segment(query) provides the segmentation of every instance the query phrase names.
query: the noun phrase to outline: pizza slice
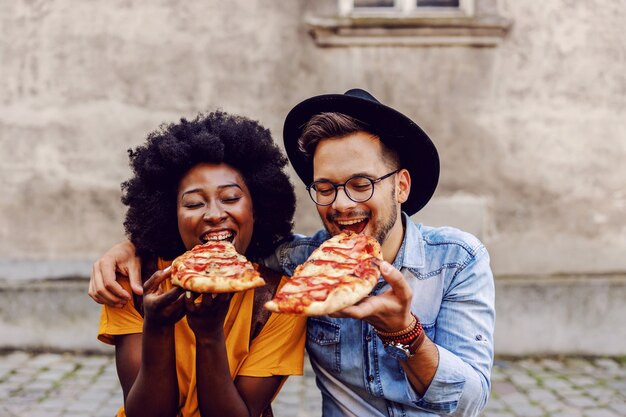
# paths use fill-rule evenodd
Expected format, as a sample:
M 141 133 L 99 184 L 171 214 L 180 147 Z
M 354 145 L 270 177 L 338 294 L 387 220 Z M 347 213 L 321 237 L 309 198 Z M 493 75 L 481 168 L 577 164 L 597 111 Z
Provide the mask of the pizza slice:
M 220 293 L 241 291 L 265 285 L 265 281 L 247 259 L 236 251 L 235 247 L 229 241 L 210 241 L 204 244 L 196 246 L 175 259 L 172 264 L 172 284 L 197 293 Z
M 373 238 L 363 234 L 358 234 L 351 232 L 343 232 L 326 241 L 310 255 L 306 262 L 296 268 L 292 277 L 281 289 L 272 300 L 265 304 L 265 308 L 273 312 L 311 316 L 331 314 L 343 308 L 354 304 L 368 295 L 376 284 L 380 275 L 379 265 L 382 260 L 382 255 L 379 243 Z

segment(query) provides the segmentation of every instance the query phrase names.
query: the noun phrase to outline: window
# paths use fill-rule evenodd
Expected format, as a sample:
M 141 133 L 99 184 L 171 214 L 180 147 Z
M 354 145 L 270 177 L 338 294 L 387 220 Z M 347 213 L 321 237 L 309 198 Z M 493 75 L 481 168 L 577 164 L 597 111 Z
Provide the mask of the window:
M 506 34 L 511 25 L 511 21 L 497 14 L 497 0 L 335 0 L 334 13 L 329 14 L 327 8 L 309 14 L 306 21 L 317 44 L 324 47 L 343 46 L 368 46 L 383 45 L 416 46 L 496 46 Z
M 403 15 L 437 13 L 442 11 L 446 12 L 456 12 L 461 11 L 468 15 L 473 14 L 473 8 L 474 0 L 339 0 L 339 9 L 341 15 L 358 14 L 365 14 L 394 13 L 398 15 Z

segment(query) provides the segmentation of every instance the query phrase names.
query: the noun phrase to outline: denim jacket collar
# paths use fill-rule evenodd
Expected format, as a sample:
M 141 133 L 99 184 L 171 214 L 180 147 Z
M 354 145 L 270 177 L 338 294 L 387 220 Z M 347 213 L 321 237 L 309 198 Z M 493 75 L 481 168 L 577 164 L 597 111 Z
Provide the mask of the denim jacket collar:
M 393 265 L 396 269 L 401 270 L 404 268 L 410 268 L 414 269 L 423 267 L 425 264 L 424 241 L 419 226 L 415 224 L 405 212 L 402 212 L 402 218 L 404 229 L 404 235 L 402 243 L 394 260 Z M 406 253 L 410 253 L 412 256 L 405 256 Z

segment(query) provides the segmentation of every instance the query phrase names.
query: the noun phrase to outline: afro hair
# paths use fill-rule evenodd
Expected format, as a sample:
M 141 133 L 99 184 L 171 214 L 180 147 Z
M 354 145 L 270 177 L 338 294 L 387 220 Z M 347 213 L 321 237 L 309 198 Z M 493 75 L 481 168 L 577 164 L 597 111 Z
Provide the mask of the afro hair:
M 226 164 L 240 172 L 251 194 L 255 219 L 252 239 L 245 255 L 257 260 L 270 254 L 280 241 L 288 237 L 292 232 L 295 207 L 295 194 L 288 176 L 284 170 L 287 160 L 272 139 L 270 132 L 257 122 L 241 116 L 231 115 L 219 110 L 206 115 L 201 114 L 191 121 L 182 118 L 180 123 L 165 124 L 148 135 L 146 143 L 128 152 L 134 177 L 122 183 L 122 201 L 128 208 L 124 224 L 127 236 L 135 244 L 139 256 L 157 256 L 171 260 L 186 250 L 179 234 L 177 222 L 177 190 L 182 177 L 194 166 L 201 163 Z

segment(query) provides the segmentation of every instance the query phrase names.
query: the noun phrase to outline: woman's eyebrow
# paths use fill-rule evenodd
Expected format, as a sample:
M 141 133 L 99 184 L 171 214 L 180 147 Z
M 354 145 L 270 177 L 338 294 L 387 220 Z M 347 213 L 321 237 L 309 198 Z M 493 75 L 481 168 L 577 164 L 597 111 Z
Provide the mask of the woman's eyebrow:
M 228 188 L 235 187 L 243 191 L 241 186 L 239 184 L 235 183 L 226 183 L 228 184 L 219 185 L 217 188 L 221 190 L 224 189 Z M 199 193 L 203 192 L 203 188 L 196 188 L 185 191 L 180 196 L 184 196 L 188 194 Z
M 222 189 L 231 187 L 235 187 L 240 189 L 241 191 L 242 189 L 242 188 L 239 184 L 235 183 L 228 183 L 230 184 L 226 184 L 218 186 L 218 189 Z

